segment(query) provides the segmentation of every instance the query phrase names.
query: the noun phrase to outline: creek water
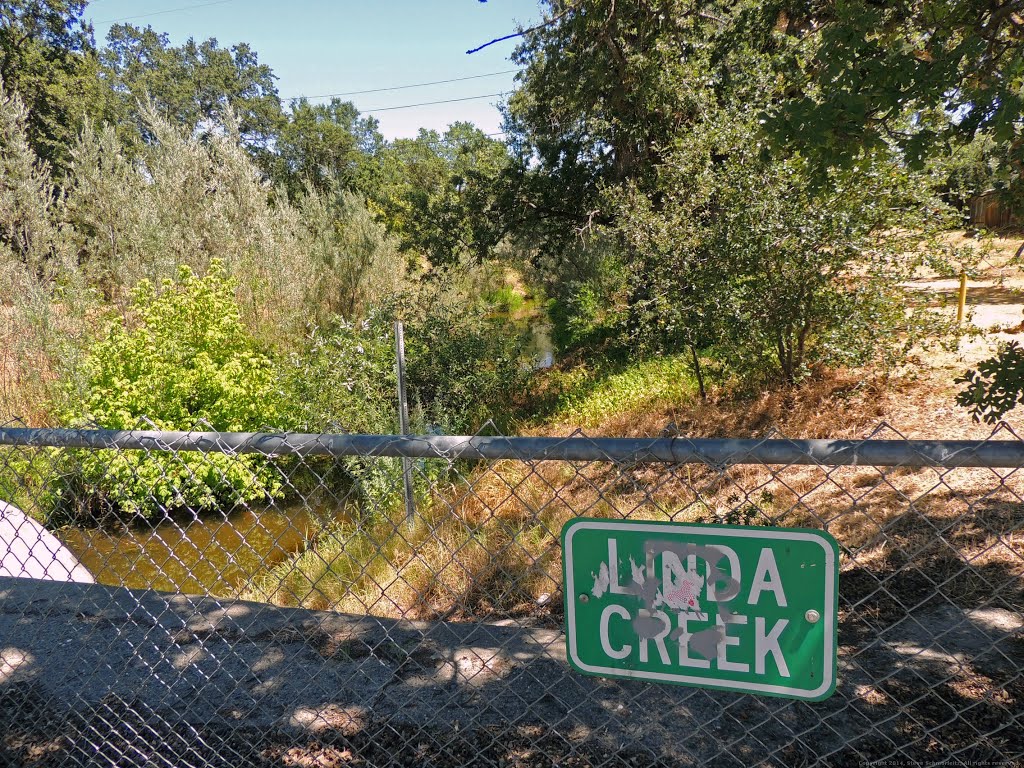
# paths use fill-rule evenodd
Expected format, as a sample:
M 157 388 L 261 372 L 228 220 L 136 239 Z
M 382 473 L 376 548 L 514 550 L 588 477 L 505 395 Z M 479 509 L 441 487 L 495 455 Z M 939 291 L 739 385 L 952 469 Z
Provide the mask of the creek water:
M 58 539 L 73 552 L 100 584 L 229 597 L 236 595 L 250 581 L 298 552 L 328 524 L 345 519 L 344 511 L 297 505 L 284 508 L 242 509 L 226 515 L 207 515 L 185 519 L 169 519 L 152 526 L 132 526 L 113 532 L 95 528 L 67 527 L 54 532 Z M 549 325 L 532 322 L 527 352 L 534 370 L 550 367 L 555 360 Z
M 181 520 L 168 520 L 150 527 L 130 527 L 117 532 L 69 527 L 55 531 L 57 538 L 75 554 L 101 584 L 226 597 L 234 596 L 252 579 L 304 548 L 306 542 L 334 520 L 342 519 L 341 513 L 300 505 L 288 508 L 243 509 L 228 515 L 217 515 Z
M 552 329 L 549 325 L 541 323 L 535 323 L 530 325 L 529 338 L 526 351 L 531 360 L 531 367 L 535 370 L 550 368 L 554 364 L 555 354 L 554 345 L 551 336 Z

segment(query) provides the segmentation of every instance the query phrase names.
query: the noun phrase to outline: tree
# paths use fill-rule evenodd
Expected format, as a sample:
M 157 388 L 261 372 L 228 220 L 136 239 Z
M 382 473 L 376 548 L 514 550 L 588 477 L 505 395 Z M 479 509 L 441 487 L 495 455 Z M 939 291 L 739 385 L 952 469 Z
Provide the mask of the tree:
M 393 231 L 401 238 L 403 250 L 421 253 L 435 266 L 456 264 L 463 255 L 483 260 L 501 238 L 502 231 L 493 211 L 497 182 L 510 160 L 505 146 L 469 123 L 459 122 L 451 125 L 444 134 L 422 129 L 416 139 L 398 139 L 389 147 L 386 160 L 392 167 L 377 198 Z
M 265 161 L 283 120 L 280 101 L 271 68 L 259 62 L 258 55 L 245 43 L 222 49 L 213 37 L 200 43 L 191 38 L 179 47 L 171 46 L 167 35 L 155 32 L 152 27 L 141 28 L 126 24 L 112 26 L 100 58 L 103 75 L 115 95 L 120 124 L 144 133 L 146 125 L 138 106 L 149 101 L 171 122 L 191 132 L 209 130 L 224 123 L 228 112 L 234 113 L 242 143 Z
M 91 28 L 81 18 L 87 2 L 83 0 L 0 0 L 0 79 L 8 92 L 16 92 L 27 110 L 26 132 L 30 146 L 37 157 L 46 163 L 58 177 L 64 174 L 70 149 L 85 117 L 103 115 L 106 100 L 102 85 L 97 77 L 97 61 Z
M 385 226 L 374 219 L 363 197 L 346 189 L 338 181 L 332 189 L 320 193 L 310 184 L 299 206 L 306 231 L 307 251 L 318 268 L 319 281 L 316 290 L 322 310 L 328 315 L 338 315 L 349 323 L 364 318 L 371 306 L 398 293 L 405 276 L 405 259 L 399 254 L 397 240 L 387 233 Z M 317 319 L 325 323 L 329 318 L 325 316 Z
M 206 273 L 213 259 L 220 259 L 237 284 L 239 304 L 248 327 L 264 341 L 285 344 L 300 333 L 320 298 L 315 295 L 317 269 L 308 255 L 298 211 L 281 195 L 277 195 L 244 147 L 231 120 L 207 137 L 171 124 L 151 108 L 144 108 L 142 116 L 150 141 L 129 151 L 117 140 L 112 127 L 85 130 L 74 152 L 73 175 L 67 192 L 66 221 L 73 229 L 79 269 L 104 297 L 124 310 L 132 287 L 144 277 L 156 286 L 176 275 L 183 264 L 198 274 Z
M 687 51 L 687 22 L 681 2 L 659 2 L 657 10 L 637 0 L 599 0 L 583 3 L 560 0 L 547 0 L 546 22 L 524 32 L 522 44 L 513 53 L 514 62 L 526 68 L 518 77 L 522 86 L 512 95 L 507 106 L 506 127 L 517 161 L 510 169 L 509 190 L 504 201 L 511 228 L 530 233 L 543 250 L 561 250 L 594 224 L 610 223 L 610 213 L 601 206 L 599 191 L 603 185 L 631 182 L 644 189 L 655 178 L 657 165 L 676 128 L 694 116 L 686 91 L 678 91 L 670 80 L 680 53 Z
M 725 40 L 725 35 L 748 2 L 695 2 L 691 0 L 595 0 L 591 2 L 548 0 L 544 22 L 523 32 L 523 40 L 513 57 L 523 68 L 519 87 L 507 104 L 506 127 L 515 160 L 506 172 L 499 199 L 505 226 L 551 262 L 550 269 L 577 271 L 573 261 L 602 227 L 615 229 L 617 214 L 607 190 L 627 187 L 648 198 L 656 210 L 663 203 L 658 183 L 659 170 L 679 134 L 700 123 L 724 101 L 745 101 L 750 109 L 763 104 L 775 85 L 762 74 L 773 66 L 772 56 L 745 40 Z
M 286 122 L 282 126 L 275 146 L 279 164 L 276 177 L 287 185 L 295 198 L 300 196 L 308 183 L 317 191 L 327 192 L 339 184 L 346 189 L 368 195 L 376 193 L 380 186 L 378 162 L 384 143 L 375 118 L 361 115 L 352 103 L 333 98 L 328 104 L 313 104 L 304 98 L 292 103 Z
M 699 380 L 702 355 L 715 356 L 731 373 L 749 380 L 772 374 L 792 383 L 817 363 L 860 362 L 912 337 L 900 300 L 899 280 L 925 252 L 921 230 L 943 222 L 941 204 L 915 192 L 920 183 L 905 167 L 904 156 L 887 145 L 868 146 L 844 169 L 821 168 L 802 155 L 779 151 L 766 143 L 757 118 L 791 98 L 786 68 L 796 59 L 799 37 L 780 22 L 781 9 L 762 0 L 727 2 L 600 0 L 586 3 L 548 0 L 546 21 L 524 33 L 515 58 L 525 66 L 520 89 L 509 101 L 507 127 L 518 150 L 506 211 L 541 254 L 559 253 L 562 259 L 549 265 L 552 284 L 575 269 L 570 260 L 596 245 L 616 241 L 629 286 L 624 324 L 631 347 L 688 350 Z
M 662 168 L 663 203 L 658 209 L 628 199 L 622 203 L 620 228 L 636 249 L 632 264 L 631 335 L 660 349 L 689 349 L 698 381 L 701 377 L 699 353 L 709 354 L 748 381 L 776 375 L 789 384 L 800 379 L 816 364 L 858 364 L 889 359 L 919 338 L 919 328 L 930 324 L 928 311 L 906 312 L 907 297 L 900 287 L 926 258 L 937 260 L 940 245 L 931 238 L 948 223 L 938 202 L 930 199 L 919 178 L 905 169 L 893 153 L 873 152 L 851 168 L 832 169 L 822 185 L 812 164 L 800 156 L 784 158 L 763 157 L 757 144 L 758 127 L 738 103 L 678 139 Z
M 62 218 L 63 196 L 52 182 L 49 166 L 34 154 L 28 136 L 29 115 L 17 95 L 6 93 L 0 85 L 0 298 L 0 343 L 5 351 L 5 369 L 0 381 L 0 405 L 6 418 L 26 418 L 37 423 L 45 419 L 45 404 L 49 399 L 56 368 L 73 365 L 76 352 L 74 339 L 81 335 L 83 317 L 90 309 L 76 276 L 74 256 Z
M 931 156 L 926 166 L 936 188 L 949 202 L 964 211 L 974 197 L 989 190 L 1008 189 L 1011 181 L 1007 174 L 1008 166 L 1003 161 L 1004 150 L 989 133 L 980 133 L 969 142 L 954 147 L 948 152 Z
M 831 162 L 852 160 L 862 148 L 897 142 L 910 162 L 919 162 L 951 141 L 967 141 L 983 130 L 1000 142 L 1014 143 L 1017 168 L 1022 160 L 1019 117 L 1024 109 L 1024 1 L 1018 0 L 897 0 L 893 2 L 810 0 L 772 0 L 751 5 L 744 11 L 738 29 L 763 40 L 783 36 L 788 52 L 785 94 L 768 111 L 768 130 L 779 145 Z M 900 125 L 907 112 L 937 108 L 955 117 L 941 125 L 911 131 Z

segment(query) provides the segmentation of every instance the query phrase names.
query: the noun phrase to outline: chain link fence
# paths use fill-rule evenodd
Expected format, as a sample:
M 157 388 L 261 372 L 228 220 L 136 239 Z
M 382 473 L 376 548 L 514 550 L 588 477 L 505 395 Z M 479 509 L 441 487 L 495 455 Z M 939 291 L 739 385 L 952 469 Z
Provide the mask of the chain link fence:
M 911 442 L 885 424 L 860 441 L 640 439 L 252 434 L 34 430 L 10 424 L 0 434 L 0 766 L 601 766 L 1024 765 L 1024 479 L 1024 443 L 1004 427 L 982 442 Z M 825 529 L 839 541 L 838 685 L 834 696 L 818 703 L 581 675 L 566 664 L 559 531 L 567 521 L 579 517 Z M 402 458 L 411 459 L 413 516 L 407 517 Z

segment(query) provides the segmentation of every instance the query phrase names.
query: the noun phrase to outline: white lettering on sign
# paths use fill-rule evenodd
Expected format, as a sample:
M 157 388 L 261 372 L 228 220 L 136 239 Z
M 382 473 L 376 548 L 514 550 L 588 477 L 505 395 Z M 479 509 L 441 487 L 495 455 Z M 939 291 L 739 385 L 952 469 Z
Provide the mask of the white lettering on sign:
M 721 582 L 723 595 L 720 596 L 716 589 L 716 582 L 713 565 L 705 557 L 707 578 L 707 599 L 716 602 L 727 602 L 736 596 L 734 591 L 730 596 L 730 587 L 723 581 Z M 729 564 L 729 576 L 738 585 L 741 581 L 741 570 L 738 556 L 734 550 L 724 545 L 716 545 L 715 549 L 717 554 L 726 558 Z
M 672 629 L 669 617 L 664 611 L 655 611 L 652 615 L 662 621 L 664 625 L 663 630 L 653 637 L 640 637 L 639 657 L 641 662 L 647 662 L 649 658 L 648 647 L 649 640 L 654 642 L 659 656 L 663 664 L 669 665 L 670 661 L 668 651 L 665 642 L 666 637 Z M 642 614 L 646 609 L 640 609 Z
M 747 619 L 745 615 L 734 614 L 728 623 L 724 622 L 721 614 L 716 619 L 716 625 L 721 628 L 722 639 L 717 648 L 717 667 L 723 670 L 739 672 L 749 672 L 749 664 L 729 661 L 727 657 L 728 648 L 740 645 L 740 638 L 728 634 L 729 628 L 733 625 L 747 625 Z
M 779 637 L 790 621 L 786 619 L 778 620 L 770 632 L 765 635 L 765 619 L 761 617 L 755 617 L 755 674 L 765 674 L 765 659 L 768 653 L 771 653 L 780 674 L 785 677 L 791 677 L 779 643 Z
M 617 552 L 617 540 L 610 537 L 608 540 L 608 564 L 610 572 L 610 594 L 627 595 L 631 593 L 620 584 L 619 573 L 619 562 Z
M 686 684 L 820 701 L 835 690 L 837 546 L 827 534 L 795 529 L 750 529 L 737 526 L 697 526 L 591 520 L 567 522 L 562 531 L 566 604 L 566 647 L 569 664 L 584 674 Z M 574 540 L 578 545 L 574 565 Z
M 604 653 L 612 659 L 621 660 L 626 658 L 632 653 L 632 646 L 628 644 L 617 650 L 612 648 L 609 635 L 609 625 L 612 614 L 627 621 L 631 618 L 628 610 L 621 605 L 611 604 L 604 608 L 600 617 L 599 631 L 601 646 Z
M 689 644 L 693 634 L 689 630 L 688 625 L 690 621 L 701 622 L 708 622 L 708 613 L 692 612 L 679 612 L 677 618 L 680 633 L 678 638 L 679 650 L 679 664 L 684 667 L 709 668 L 711 663 L 707 660 L 689 657 Z
M 669 550 L 660 553 L 662 560 L 662 588 L 659 592 L 658 605 L 666 605 L 675 610 L 698 610 L 697 595 L 689 596 L 695 586 L 705 591 L 705 599 L 715 602 L 729 600 L 728 596 L 720 595 L 716 588 L 715 569 L 711 563 L 705 562 L 705 578 L 697 573 L 697 557 L 689 554 L 685 568 L 678 556 Z M 614 595 L 636 595 L 635 585 L 642 585 L 646 579 L 654 573 L 652 568 L 640 565 L 631 557 L 629 562 L 631 583 L 625 586 L 621 582 L 617 542 L 613 536 L 607 539 L 608 559 L 601 567 L 597 574 L 591 574 L 595 580 L 592 592 L 596 598 L 607 592 Z M 716 553 L 726 559 L 729 565 L 729 576 L 736 584 L 742 579 L 739 559 L 735 551 L 725 546 L 716 546 Z M 771 563 L 778 583 L 778 570 L 773 558 Z M 762 588 L 775 589 L 774 585 L 767 583 Z M 688 593 L 685 598 L 683 593 L 671 594 L 681 589 Z M 728 587 L 720 584 L 722 591 L 728 593 Z M 653 562 L 653 556 L 647 558 Z
M 748 605 L 756 605 L 763 591 L 770 591 L 774 596 L 778 607 L 787 607 L 787 602 L 774 553 L 771 548 L 762 548 L 755 571 L 753 581 L 748 600 Z
M 750 665 L 729 659 L 729 649 L 740 645 L 741 637 L 729 634 L 730 628 L 748 625 L 748 616 L 720 610 L 712 627 L 691 631 L 690 625 L 709 622 L 709 614 L 701 610 L 699 602 L 702 592 L 708 601 L 718 602 L 717 581 L 723 598 L 735 596 L 735 586 L 741 577 L 739 559 L 732 548 L 717 545 L 714 552 L 728 563 L 728 577 L 706 557 L 690 554 L 682 557 L 670 550 L 661 551 L 660 585 L 649 608 L 641 608 L 636 617 L 641 620 L 654 620 L 653 626 L 659 630 L 638 634 L 639 661 L 646 664 L 651 658 L 651 643 L 662 664 L 671 664 L 666 639 L 678 639 L 679 666 L 709 669 L 713 660 L 717 669 L 743 673 L 750 672 Z M 595 598 L 608 594 L 637 596 L 648 580 L 648 572 L 657 573 L 653 553 L 648 550 L 647 565 L 638 565 L 633 558 L 629 559 L 631 584 L 621 584 L 617 542 L 613 536 L 607 539 L 608 561 L 600 566 L 591 591 Z M 754 617 L 755 674 L 765 674 L 769 654 L 781 676 L 790 677 L 789 669 L 781 650 L 780 637 L 790 621 L 781 618 L 768 630 L 764 617 Z M 751 606 L 757 605 L 765 593 L 770 593 L 779 607 L 788 607 L 787 599 L 773 548 L 765 547 L 760 552 L 747 602 Z M 610 637 L 610 625 L 614 617 L 631 623 L 634 617 L 625 606 L 610 603 L 601 612 L 599 630 L 601 648 L 610 659 L 623 660 L 633 653 L 634 645 L 625 642 L 620 648 L 613 647 Z M 708 658 L 691 655 L 691 641 L 697 632 L 709 633 L 717 632 L 717 642 L 708 649 Z M 707 578 L 698 572 L 698 560 L 705 560 Z M 677 630 L 673 634 L 672 617 L 662 607 L 676 614 Z M 723 607 L 729 602 L 724 598 L 720 603 Z

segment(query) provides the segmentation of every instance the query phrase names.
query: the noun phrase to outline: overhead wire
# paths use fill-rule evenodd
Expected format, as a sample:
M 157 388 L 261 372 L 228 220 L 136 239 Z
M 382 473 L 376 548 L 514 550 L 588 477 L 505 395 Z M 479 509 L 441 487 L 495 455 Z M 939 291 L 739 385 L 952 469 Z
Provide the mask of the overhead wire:
M 333 93 L 317 95 L 301 95 L 290 97 L 286 97 L 282 100 L 289 101 L 303 99 L 315 99 L 359 95 L 416 88 L 478 79 L 519 72 L 515 69 L 501 71 L 434 81 L 385 87 L 346 92 Z
M 493 93 L 483 95 L 441 100 L 402 105 L 383 107 L 371 109 L 361 109 L 360 111 L 364 113 L 371 113 L 411 108 L 423 106 L 469 101 L 502 96 L 507 95 L 504 93 Z
M 302 99 L 315 99 L 351 96 L 402 90 L 467 81 L 515 73 L 517 69 L 500 71 L 440 80 L 361 90 L 317 95 L 304 95 L 282 98 L 282 101 L 296 101 Z M 364 113 L 373 113 L 476 100 L 504 96 L 505 92 L 422 102 L 360 110 Z M 131 16 L 92 22 L 96 24 L 111 24 L 194 9 L 231 3 L 235 0 L 212 0 L 212 1 Z
M 211 2 L 207 2 L 147 13 L 114 19 L 103 20 L 92 22 L 95 24 L 111 24 L 156 16 L 194 9 L 230 3 L 236 0 L 212 0 Z

